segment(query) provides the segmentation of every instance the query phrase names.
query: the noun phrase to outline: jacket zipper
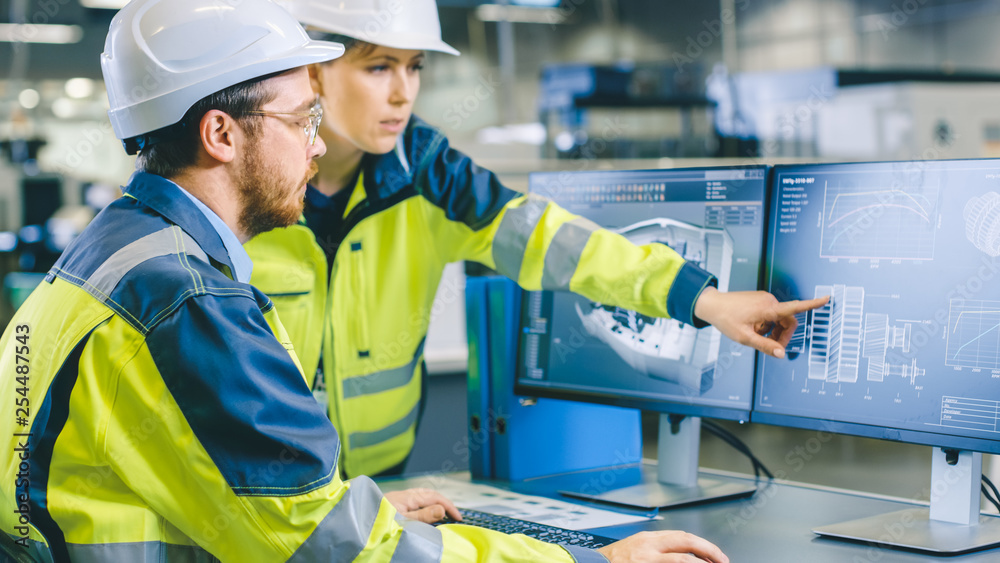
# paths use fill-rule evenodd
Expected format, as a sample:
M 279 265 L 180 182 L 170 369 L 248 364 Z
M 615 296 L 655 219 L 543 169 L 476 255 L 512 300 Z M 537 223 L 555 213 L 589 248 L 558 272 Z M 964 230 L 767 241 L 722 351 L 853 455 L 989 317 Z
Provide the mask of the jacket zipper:
M 338 462 L 340 474 L 345 475 L 342 462 L 344 454 L 349 448 L 349 436 L 343 431 L 342 402 L 342 387 L 336 366 L 334 350 L 334 328 L 332 318 L 326 315 L 331 311 L 334 291 L 335 271 L 338 267 L 338 258 L 341 247 L 346 237 L 356 225 L 351 221 L 360 212 L 369 206 L 367 198 L 355 207 L 344 220 L 343 225 L 337 237 L 337 247 L 332 254 L 332 263 L 325 269 L 328 276 L 325 308 L 323 312 L 325 337 L 321 346 L 321 361 L 323 365 L 323 376 L 327 384 L 327 392 L 330 399 L 327 407 L 330 418 L 338 432 L 341 444 L 341 458 Z

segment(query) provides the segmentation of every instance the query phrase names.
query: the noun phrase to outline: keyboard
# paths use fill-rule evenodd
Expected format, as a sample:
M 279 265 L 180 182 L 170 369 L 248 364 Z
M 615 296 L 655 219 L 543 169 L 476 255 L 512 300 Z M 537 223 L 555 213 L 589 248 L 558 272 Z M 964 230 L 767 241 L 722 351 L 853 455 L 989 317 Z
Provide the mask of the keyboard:
M 619 540 L 584 532 L 571 530 L 474 510 L 460 508 L 463 519 L 460 523 L 448 518 L 436 524 L 459 524 L 475 526 L 510 534 L 522 534 L 532 538 L 551 543 L 589 548 L 594 549 L 608 545 Z

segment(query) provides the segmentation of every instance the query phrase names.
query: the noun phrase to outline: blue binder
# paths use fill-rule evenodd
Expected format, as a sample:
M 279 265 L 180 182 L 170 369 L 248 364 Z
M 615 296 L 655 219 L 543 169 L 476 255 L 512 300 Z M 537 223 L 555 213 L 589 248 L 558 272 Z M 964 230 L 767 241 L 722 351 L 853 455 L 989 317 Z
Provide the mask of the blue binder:
M 506 277 L 469 278 L 466 288 L 469 350 L 469 376 L 468 385 L 470 470 L 474 478 L 487 478 L 514 481 L 573 471 L 636 463 L 641 460 L 641 426 L 639 410 L 550 399 L 524 400 L 513 393 L 518 351 L 520 307 L 522 290 Z

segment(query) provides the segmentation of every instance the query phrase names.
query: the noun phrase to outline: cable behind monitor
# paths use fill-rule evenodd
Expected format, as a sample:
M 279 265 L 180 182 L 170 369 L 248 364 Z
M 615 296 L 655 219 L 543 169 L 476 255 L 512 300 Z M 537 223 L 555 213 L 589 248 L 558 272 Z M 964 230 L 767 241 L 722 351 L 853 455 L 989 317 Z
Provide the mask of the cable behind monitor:
M 986 475 L 982 475 L 982 493 L 993 506 L 1000 512 L 1000 492 L 998 492 L 997 488 Z
M 752 464 L 756 478 L 760 479 L 762 472 L 769 479 L 774 479 L 774 475 L 752 452 L 748 445 L 736 436 L 716 422 L 706 419 L 702 419 L 702 427 L 721 439 L 738 451 L 748 457 Z

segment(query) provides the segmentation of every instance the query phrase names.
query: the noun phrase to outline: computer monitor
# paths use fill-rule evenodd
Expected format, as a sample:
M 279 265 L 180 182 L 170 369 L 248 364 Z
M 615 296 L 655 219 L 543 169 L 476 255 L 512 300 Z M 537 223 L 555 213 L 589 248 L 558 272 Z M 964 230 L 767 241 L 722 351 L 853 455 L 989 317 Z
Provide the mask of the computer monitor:
M 671 319 L 653 318 L 567 292 L 527 292 L 523 295 L 515 392 L 524 395 L 593 402 L 661 412 L 658 481 L 592 495 L 576 494 L 590 499 L 640 507 L 659 507 L 752 494 L 755 487 L 697 476 L 700 417 L 749 420 L 756 352 L 724 337 L 713 327 L 698 329 Z M 718 276 L 720 290 L 754 290 L 758 288 L 763 236 L 767 166 L 652 170 L 534 173 L 529 178 L 529 191 L 551 198 L 564 208 L 619 233 L 639 245 L 659 243 L 669 245 L 682 256 Z
M 766 251 L 765 288 L 783 300 L 831 295 L 829 304 L 804 316 L 784 361 L 760 355 L 752 416 L 753 421 L 934 446 L 930 510 L 901 512 L 817 529 L 817 533 L 933 552 L 960 552 L 1000 542 L 997 518 L 980 517 L 981 452 L 1000 453 L 1000 285 L 996 279 L 1000 264 L 1000 159 L 778 166 L 774 168 Z

